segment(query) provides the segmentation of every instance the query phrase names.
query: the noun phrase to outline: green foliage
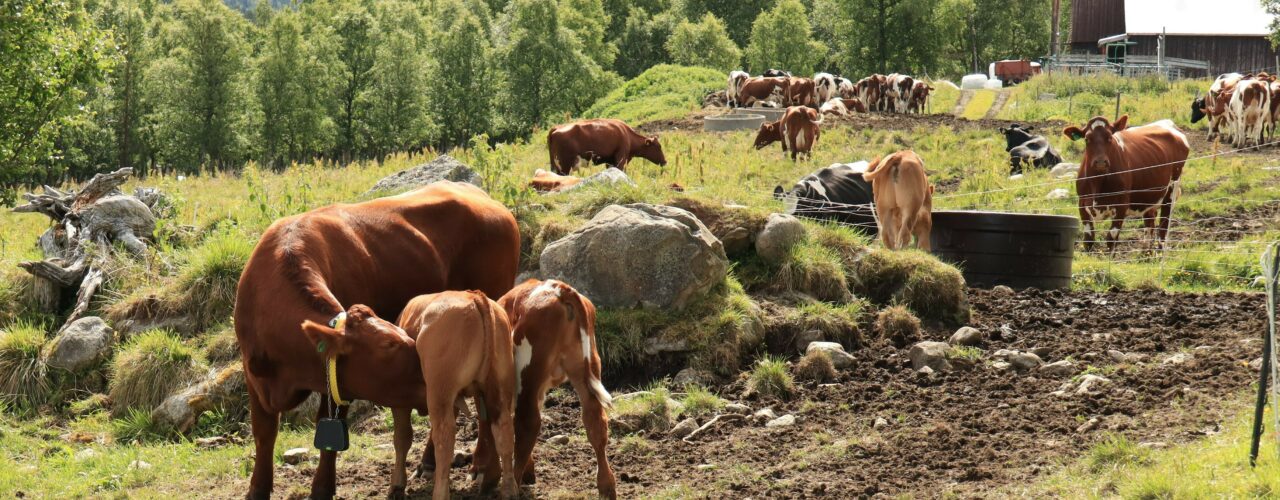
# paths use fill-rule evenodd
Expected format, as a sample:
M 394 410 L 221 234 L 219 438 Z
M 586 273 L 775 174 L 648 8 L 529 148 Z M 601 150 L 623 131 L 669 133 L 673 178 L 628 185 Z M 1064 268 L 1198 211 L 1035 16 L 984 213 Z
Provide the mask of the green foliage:
M 365 146 L 377 156 L 383 156 L 398 149 L 416 147 L 427 143 L 432 125 L 427 114 L 427 66 L 425 57 L 418 49 L 414 33 L 404 29 L 396 29 L 384 34 L 377 45 L 369 90 L 357 100 L 367 110 Z
M 666 43 L 666 48 L 674 64 L 688 66 L 701 66 L 727 72 L 740 66 L 741 52 L 729 37 L 723 22 L 708 12 L 698 23 L 682 21 L 676 28 Z
M 151 411 L 133 408 L 111 421 L 112 434 L 116 441 L 124 443 L 142 443 L 159 440 L 164 436 L 162 431 L 158 429 L 151 416 Z
M 750 374 L 747 385 L 749 391 L 766 398 L 789 399 L 795 394 L 796 388 L 792 377 L 789 371 L 785 360 L 769 356 L 765 356 L 758 361 Z
M 724 73 L 705 68 L 660 65 L 652 68 L 608 93 L 583 114 L 587 117 L 607 117 L 620 119 L 632 125 L 637 125 L 659 120 L 680 118 L 701 106 L 702 99 L 708 92 L 724 87 Z
M 1108 436 L 1101 442 L 1093 446 L 1089 451 L 1086 460 L 1090 469 L 1095 472 L 1101 472 L 1111 468 L 1144 463 L 1149 459 L 1150 450 L 1141 447 L 1123 435 L 1114 434 Z
M 670 63 L 670 57 L 665 45 L 677 23 L 682 20 L 678 15 L 670 11 L 654 13 L 632 6 L 625 17 L 625 23 L 621 28 L 621 33 L 618 37 L 619 52 L 626 56 L 616 59 L 614 69 L 625 78 L 634 78 L 654 66 Z
M 112 415 L 117 418 L 131 415 L 135 411 L 148 413 L 175 391 L 190 384 L 204 374 L 205 362 L 199 352 L 187 345 L 177 335 L 161 330 L 153 330 L 138 334 L 119 350 L 113 361 L 109 394 L 113 403 Z
M 326 60 L 330 53 L 318 33 L 313 35 L 316 44 L 305 39 L 298 12 L 286 10 L 272 17 L 266 30 L 262 51 L 257 60 L 257 96 L 263 112 L 261 135 L 264 162 L 279 169 L 290 162 L 301 160 L 313 153 L 330 149 L 335 128 L 326 108 L 334 79 Z
M 86 94 L 84 89 L 93 86 L 115 62 L 108 52 L 111 44 L 108 33 L 94 26 L 82 2 L 24 2 L 6 5 L 0 15 L 0 107 L 0 202 L 6 204 L 14 199 L 17 187 L 57 179 L 57 172 L 38 172 L 36 164 L 55 151 L 53 142 L 63 124 L 83 112 L 78 106 Z
M 780 0 L 773 9 L 761 14 L 752 25 L 750 41 L 745 54 L 746 67 L 753 73 L 759 73 L 770 68 L 786 69 L 797 75 L 811 75 L 823 60 L 828 49 L 826 45 L 811 39 L 811 28 L 804 5 L 798 0 Z
M 908 307 L 923 319 L 938 321 L 951 325 L 963 324 L 969 319 L 969 309 L 965 293 L 965 282 L 959 271 L 928 254 L 917 250 L 907 250 L 895 251 L 876 249 L 854 265 L 849 275 L 854 293 L 880 304 L 897 303 Z
M 667 431 L 683 410 L 679 404 L 673 399 L 670 390 L 661 381 L 648 389 L 639 393 L 633 397 L 615 399 L 613 411 L 613 421 L 627 422 L 627 431 L 638 432 L 646 431 L 663 432 Z
M 215 328 L 213 332 L 202 336 L 200 340 L 205 358 L 214 364 L 221 364 L 239 360 L 240 356 L 239 344 L 234 330 L 229 323 L 219 328 Z
M 336 78 L 336 96 L 337 104 L 332 112 L 337 129 L 337 151 L 344 160 L 350 160 L 360 149 L 361 130 L 363 126 L 362 107 L 356 102 L 368 89 L 373 79 L 373 68 L 378 34 L 376 20 L 359 2 L 344 3 L 333 18 L 334 33 L 337 38 L 336 56 L 339 63 Z
M 680 401 L 683 405 L 683 415 L 698 418 L 708 417 L 713 415 L 727 404 L 725 400 L 721 398 L 703 386 L 696 384 L 689 384 L 684 388 L 685 392 Z
M 0 404 L 24 410 L 34 410 L 47 401 L 52 394 L 53 386 L 49 378 L 48 369 L 41 355 L 45 342 L 45 334 L 43 328 L 30 323 L 20 322 L 11 324 L 0 330 Z
M 859 74 L 900 72 L 920 74 L 928 73 L 944 58 L 944 23 L 954 24 L 968 22 L 953 15 L 943 15 L 953 11 L 941 9 L 944 0 L 837 0 L 842 8 L 842 18 L 848 21 L 834 27 L 834 32 L 842 35 L 836 44 L 840 68 L 847 74 Z
M 618 48 L 614 43 L 606 38 L 606 30 L 610 23 L 610 17 L 606 13 L 601 0 L 560 0 L 560 5 L 562 21 L 574 34 L 581 45 L 581 52 L 601 68 L 611 68 L 618 54 Z
M 684 19 L 699 19 L 709 13 L 724 21 L 728 32 L 738 46 L 746 45 L 753 23 L 760 15 L 777 4 L 777 0 L 683 0 L 677 4 Z
M 480 19 L 462 6 L 461 2 L 453 2 L 454 12 L 450 21 L 441 20 L 442 27 L 433 31 L 431 37 L 431 76 L 427 83 L 431 97 L 428 105 L 432 116 L 449 118 L 440 121 L 439 143 L 445 146 L 463 146 L 473 137 L 489 131 L 492 120 L 492 90 L 491 80 L 495 75 L 489 60 L 493 52 Z

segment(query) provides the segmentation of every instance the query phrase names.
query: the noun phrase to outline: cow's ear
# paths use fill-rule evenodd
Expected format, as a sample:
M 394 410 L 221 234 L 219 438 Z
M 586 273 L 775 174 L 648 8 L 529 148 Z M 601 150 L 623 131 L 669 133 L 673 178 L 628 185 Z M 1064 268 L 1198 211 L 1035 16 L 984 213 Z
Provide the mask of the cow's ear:
M 785 192 L 782 186 L 778 185 L 773 191 L 773 196 L 776 198 L 780 198 Z
M 1122 116 L 1112 124 L 1112 132 L 1119 132 L 1127 129 L 1128 124 L 1127 123 L 1129 118 L 1127 114 Z
M 334 355 L 345 354 L 349 351 L 344 331 L 307 320 L 301 324 L 303 333 L 315 348 L 317 353 L 321 356 L 327 358 Z
M 1000 127 L 998 130 L 1001 132 L 999 133 L 1005 134 L 1010 130 L 1004 127 Z
M 1072 126 L 1073 127 L 1068 127 L 1063 130 L 1063 134 L 1068 138 L 1074 141 L 1078 140 L 1084 137 L 1082 130 L 1078 127 Z
M 1034 128 L 1034 126 L 1027 126 L 1027 127 L 1022 130 L 1026 132 L 1031 132 Z

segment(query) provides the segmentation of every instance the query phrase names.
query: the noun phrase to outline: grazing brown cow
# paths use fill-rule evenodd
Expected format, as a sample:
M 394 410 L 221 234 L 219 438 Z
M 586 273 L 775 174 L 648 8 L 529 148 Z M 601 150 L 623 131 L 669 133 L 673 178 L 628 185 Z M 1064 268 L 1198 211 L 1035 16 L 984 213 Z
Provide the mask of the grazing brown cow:
M 566 176 L 560 175 L 541 169 L 537 169 L 529 186 L 539 192 L 555 192 L 564 190 L 581 182 L 581 178 L 574 176 Z
M 781 141 L 783 152 L 790 152 L 791 160 L 795 161 L 800 153 L 811 157 L 811 150 L 820 135 L 820 125 L 823 121 L 823 115 L 813 108 L 801 106 L 788 107 L 783 116 L 779 120 L 762 124 L 755 139 L 754 145 L 756 149 L 761 149 L 775 142 Z
M 579 159 L 584 159 L 594 164 L 606 164 L 624 171 L 631 158 L 638 156 L 665 167 L 666 161 L 658 136 L 643 136 L 621 120 L 611 119 L 589 119 L 554 127 L 548 134 L 547 145 L 549 151 L 551 168 L 556 174 L 567 175 L 577 166 Z
M 1074 126 L 1064 129 L 1064 135 L 1074 140 L 1085 138 L 1086 144 L 1076 184 L 1081 219 L 1085 227 L 1084 244 L 1086 251 L 1091 249 L 1094 242 L 1094 225 L 1097 221 L 1111 219 L 1107 242 L 1109 251 L 1113 251 L 1128 211 L 1136 210 L 1143 216 L 1145 226 L 1155 248 L 1160 248 L 1167 232 L 1171 210 L 1180 193 L 1179 179 L 1190 149 L 1186 136 L 1168 119 L 1139 127 L 1127 128 L 1128 114 L 1111 123 L 1102 116 L 1087 121 L 1083 128 Z M 1160 218 L 1158 232 L 1155 227 L 1157 214 Z
M 753 77 L 746 80 L 740 87 L 737 95 L 737 99 L 740 107 L 782 107 L 787 98 L 790 81 L 790 77 Z
M 529 280 L 513 288 L 499 302 L 511 320 L 514 334 L 517 389 L 516 424 L 516 456 L 517 472 L 523 472 L 524 483 L 533 483 L 535 479 L 533 450 L 541 429 L 541 412 L 547 391 L 568 381 L 573 386 L 581 404 L 583 423 L 596 456 L 597 468 L 596 484 L 600 495 L 606 498 L 616 498 L 616 479 L 607 459 L 608 423 L 607 409 L 612 407 L 612 398 L 601 382 L 601 361 L 597 352 L 594 327 L 596 310 L 590 300 L 565 283 L 553 280 L 543 281 Z
M 353 204 L 334 205 L 278 220 L 267 229 L 248 260 L 238 285 L 234 322 L 248 389 L 250 417 L 255 443 L 255 457 L 248 498 L 269 498 L 273 483 L 272 457 L 281 414 L 303 402 L 312 392 L 326 393 L 325 367 L 299 326 L 305 319 L 324 324 L 346 310 L 342 304 L 365 304 L 384 315 L 397 316 L 408 301 L 419 294 L 454 289 L 479 289 L 495 299 L 511 288 L 517 271 L 520 246 L 519 230 L 511 212 L 473 185 L 443 181 L 402 195 Z M 426 411 L 426 397 L 416 353 L 359 345 L 337 362 L 337 374 L 344 395 L 380 405 Z M 311 498 L 331 498 L 335 493 L 335 452 L 322 452 L 311 486 Z M 322 396 L 318 417 L 325 414 L 330 399 Z
M 847 99 L 837 97 L 831 99 L 823 104 L 819 109 L 821 113 L 828 114 L 834 114 L 840 116 L 845 116 L 854 112 L 863 113 L 867 112 L 866 108 L 863 104 L 860 99 L 855 98 Z
M 926 251 L 930 250 L 931 215 L 933 187 L 928 181 L 923 162 L 917 154 L 906 149 L 872 161 L 862 178 L 872 184 L 878 228 L 884 246 L 891 250 L 903 248 L 911 244 L 912 236 L 915 236 L 917 247 Z
M 930 93 L 934 88 L 922 81 L 916 81 L 911 91 L 908 101 L 907 112 L 913 112 L 919 114 L 924 114 Z

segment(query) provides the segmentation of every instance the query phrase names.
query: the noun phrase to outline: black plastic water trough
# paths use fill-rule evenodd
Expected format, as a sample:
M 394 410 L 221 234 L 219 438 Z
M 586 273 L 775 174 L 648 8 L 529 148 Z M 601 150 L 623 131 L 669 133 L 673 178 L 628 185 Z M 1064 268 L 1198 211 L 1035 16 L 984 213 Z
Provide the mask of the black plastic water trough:
M 932 252 L 942 260 L 955 264 L 961 269 L 968 286 L 983 287 L 1004 285 L 1014 288 L 1060 289 L 1070 287 L 1073 252 L 1079 228 L 1078 218 L 1068 216 L 969 211 L 935 211 L 932 215 L 933 224 L 931 234 Z

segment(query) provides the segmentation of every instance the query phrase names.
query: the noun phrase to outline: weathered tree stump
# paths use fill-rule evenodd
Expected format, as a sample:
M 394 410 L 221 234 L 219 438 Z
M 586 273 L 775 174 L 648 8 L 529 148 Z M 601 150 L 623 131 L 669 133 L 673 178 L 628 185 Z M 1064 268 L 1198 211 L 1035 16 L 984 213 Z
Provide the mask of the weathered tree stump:
M 114 244 L 118 243 L 133 257 L 143 257 L 147 251 L 145 240 L 152 238 L 156 220 L 151 208 L 162 196 L 154 189 L 138 189 L 133 196 L 122 194 L 118 188 L 132 174 L 132 169 L 125 168 L 109 173 L 97 174 L 78 191 L 63 191 L 44 185 L 42 194 L 30 193 L 24 195 L 27 203 L 14 208 L 14 212 L 39 213 L 51 218 L 53 224 L 37 241 L 44 257 L 41 261 L 24 262 L 18 265 L 34 276 L 35 303 L 42 311 L 55 313 L 61 310 L 63 297 L 74 294 L 76 298 L 64 327 L 84 315 L 104 278 L 103 266 L 112 257 Z

